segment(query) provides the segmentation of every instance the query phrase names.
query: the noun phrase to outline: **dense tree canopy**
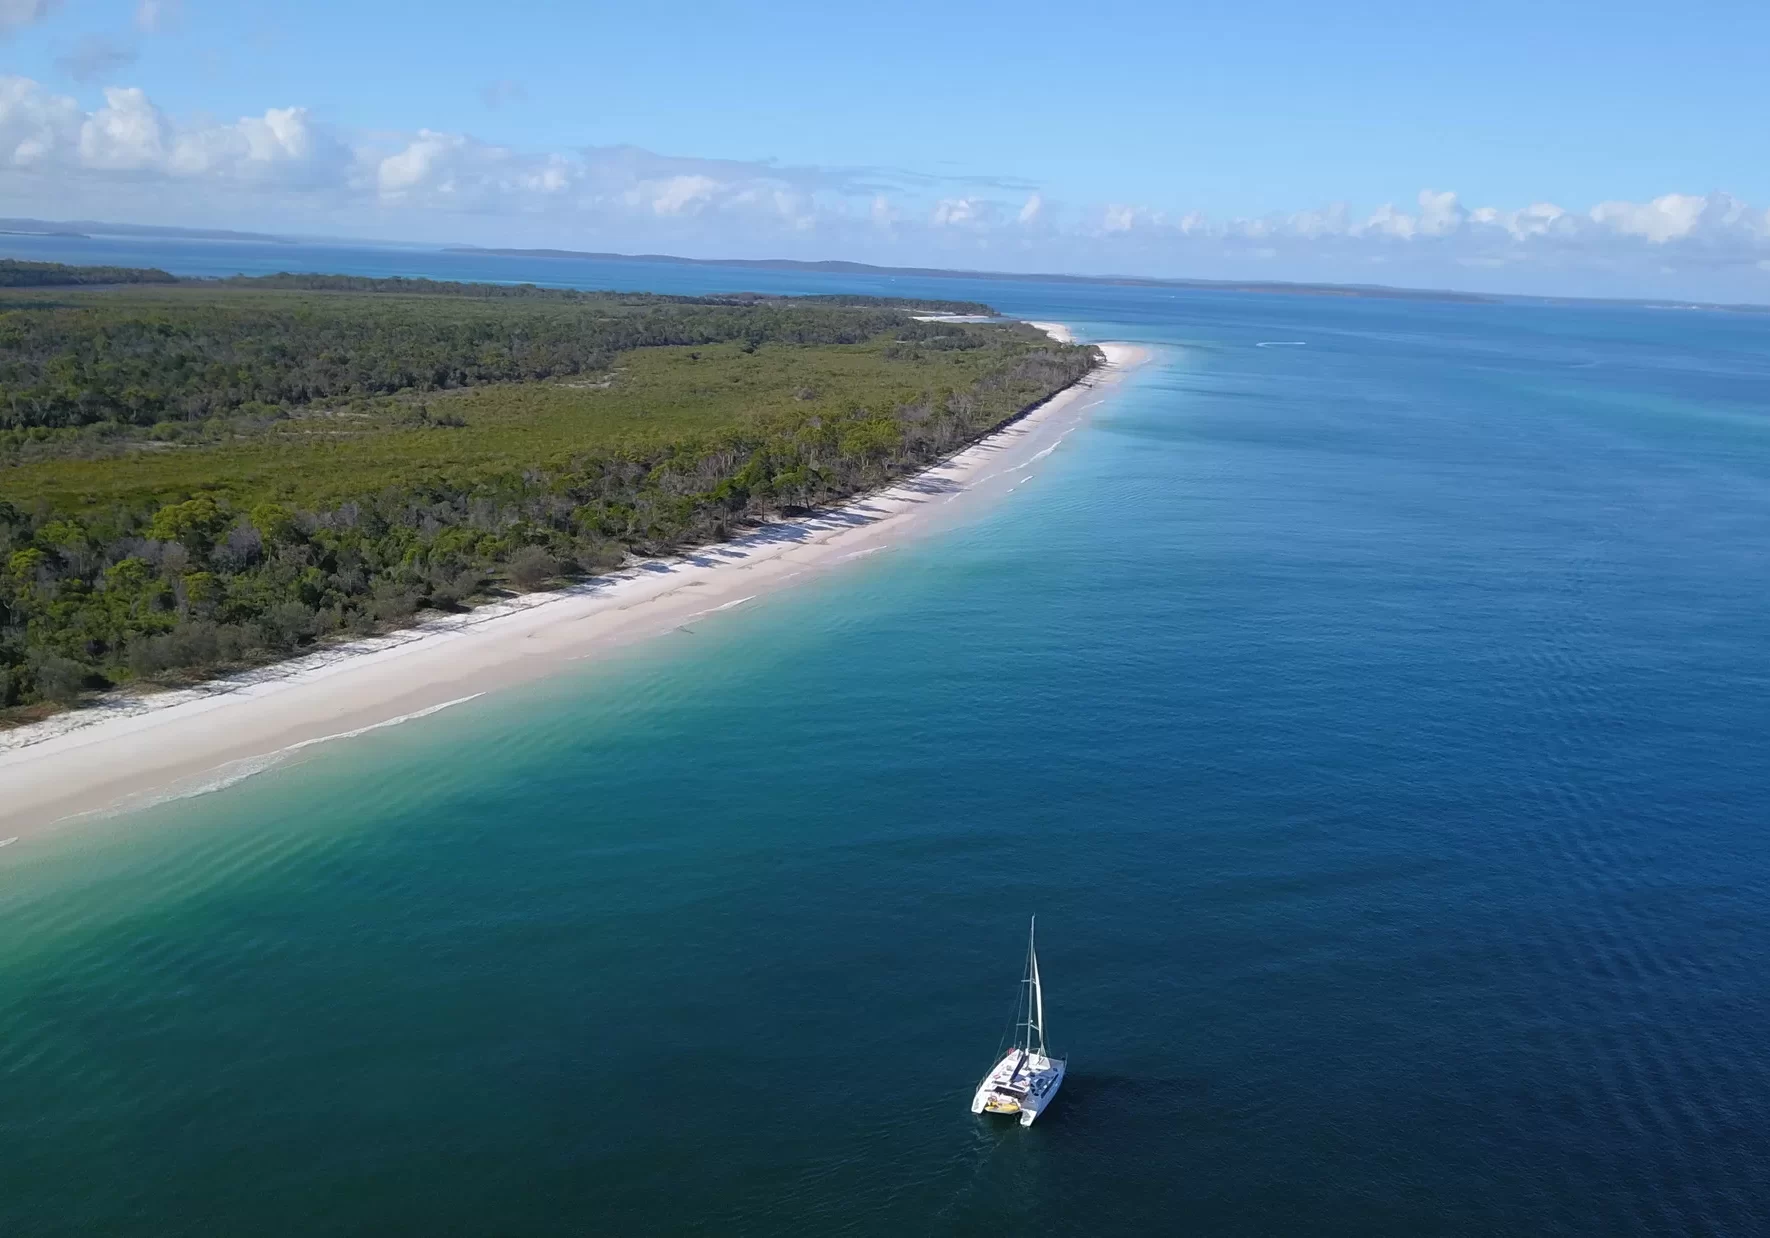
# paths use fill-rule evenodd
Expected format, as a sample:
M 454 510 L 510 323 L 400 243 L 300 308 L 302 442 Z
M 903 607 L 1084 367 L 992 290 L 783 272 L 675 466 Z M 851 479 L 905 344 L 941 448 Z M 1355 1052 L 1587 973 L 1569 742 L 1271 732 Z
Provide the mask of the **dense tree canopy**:
M 0 708 L 76 699 L 84 691 L 133 680 L 165 680 L 285 655 L 317 639 L 406 621 L 420 609 L 458 607 L 507 583 L 522 589 L 724 536 L 735 525 L 850 495 L 941 457 L 1079 378 L 1097 361 L 1095 350 L 1056 344 L 1022 325 L 926 322 L 879 298 L 671 298 L 289 275 L 251 284 L 14 295 L 0 305 L 0 543 Z
M 70 266 L 61 264 L 8 259 L 0 259 L 0 288 L 133 284 L 147 283 L 168 284 L 177 282 L 176 277 L 165 271 L 153 268 L 128 268 L 108 266 Z
M 273 288 L 292 280 L 304 286 L 370 284 L 373 295 L 294 298 L 254 292 L 231 297 L 189 293 L 157 301 L 125 300 L 0 308 L 0 431 L 111 423 L 145 426 L 172 419 L 192 421 L 264 405 L 301 405 L 331 398 L 552 378 L 605 368 L 616 354 L 633 348 L 727 342 L 811 344 L 858 343 L 905 322 L 901 308 L 779 298 L 707 299 L 538 292 L 535 298 L 506 296 L 501 285 L 489 296 L 466 299 L 459 291 L 472 285 L 441 285 L 438 294 L 409 295 L 427 281 L 271 276 Z

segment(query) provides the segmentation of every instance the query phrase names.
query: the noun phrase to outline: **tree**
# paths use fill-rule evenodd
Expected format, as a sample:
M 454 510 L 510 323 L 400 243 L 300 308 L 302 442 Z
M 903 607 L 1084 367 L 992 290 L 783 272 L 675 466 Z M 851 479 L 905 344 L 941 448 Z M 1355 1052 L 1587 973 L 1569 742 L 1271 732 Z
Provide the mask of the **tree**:
M 513 582 L 527 590 L 536 590 L 558 574 L 559 568 L 557 561 L 543 548 L 536 546 L 526 546 L 515 553 L 510 560 L 509 573 Z
M 37 694 L 44 699 L 61 704 L 71 704 L 78 700 L 85 690 L 94 684 L 97 678 L 85 665 L 68 658 L 48 653 L 38 658 L 32 668 Z

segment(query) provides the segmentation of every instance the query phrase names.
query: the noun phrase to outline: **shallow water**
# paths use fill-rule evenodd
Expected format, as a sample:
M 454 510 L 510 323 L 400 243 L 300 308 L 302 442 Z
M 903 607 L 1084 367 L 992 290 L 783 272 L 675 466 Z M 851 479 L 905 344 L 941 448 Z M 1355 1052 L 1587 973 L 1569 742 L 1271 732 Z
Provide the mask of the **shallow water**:
M 895 286 L 1073 323 L 1084 337 L 1151 341 L 1158 355 L 998 507 L 968 525 L 696 624 L 614 662 L 321 748 L 229 788 L 0 849 L 0 1233 L 994 1234 L 1750 1234 L 1769 1228 L 1770 986 L 1765 984 L 1770 598 L 1770 322 L 1718 314 L 1242 296 L 1074 286 L 898 281 Z M 1029 1131 L 965 1111 L 1014 1001 L 1027 913 L 1039 913 L 1050 1033 L 1073 1063 L 1058 1103 Z M 662 289 L 860 286 L 812 277 L 668 267 Z M 473 275 L 607 285 L 625 270 L 479 259 Z M 458 276 L 458 259 L 404 253 L 351 268 Z M 279 265 L 340 269 L 343 251 L 278 250 Z

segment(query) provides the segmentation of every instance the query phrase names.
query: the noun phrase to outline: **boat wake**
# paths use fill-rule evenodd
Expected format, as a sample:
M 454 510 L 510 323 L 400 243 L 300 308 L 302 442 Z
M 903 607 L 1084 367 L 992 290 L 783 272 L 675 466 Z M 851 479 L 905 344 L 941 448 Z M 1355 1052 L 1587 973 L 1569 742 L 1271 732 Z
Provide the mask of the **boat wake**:
M 1261 348 L 1278 347 L 1297 347 L 1306 346 L 1306 341 L 1263 341 L 1255 343 L 1255 347 Z

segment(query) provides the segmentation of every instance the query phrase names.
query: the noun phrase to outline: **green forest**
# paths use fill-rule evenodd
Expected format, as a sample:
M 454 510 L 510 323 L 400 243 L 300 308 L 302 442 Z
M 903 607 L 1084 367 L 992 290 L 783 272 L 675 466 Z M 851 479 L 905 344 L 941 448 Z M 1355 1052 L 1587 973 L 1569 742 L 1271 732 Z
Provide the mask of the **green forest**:
M 863 297 L 670 296 L 303 274 L 195 282 L 157 272 L 0 262 L 0 721 L 21 721 L 115 685 L 179 683 L 294 654 L 312 643 L 413 622 L 424 611 L 457 610 L 504 591 L 550 587 L 624 562 L 717 540 L 748 524 L 848 497 L 933 462 L 1081 378 L 1100 359 L 1095 349 L 1059 344 L 1023 323 L 920 321 L 914 313 L 992 314 L 986 305 Z
M 154 268 L 128 268 L 108 266 L 69 266 L 64 264 L 6 259 L 0 261 L 0 288 L 21 287 L 101 285 L 144 283 L 171 284 L 179 281 L 170 273 Z

